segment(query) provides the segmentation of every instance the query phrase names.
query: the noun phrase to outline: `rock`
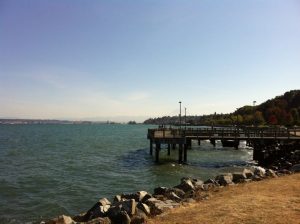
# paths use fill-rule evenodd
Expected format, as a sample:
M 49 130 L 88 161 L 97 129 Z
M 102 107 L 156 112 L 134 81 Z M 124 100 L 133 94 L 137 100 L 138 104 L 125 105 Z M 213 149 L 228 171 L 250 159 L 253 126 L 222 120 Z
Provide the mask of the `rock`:
M 174 208 L 179 206 L 180 204 L 175 202 L 171 200 L 168 200 L 162 201 L 155 198 L 149 198 L 146 203 L 150 207 L 151 215 L 158 215 L 166 211 Z
M 157 187 L 159 188 L 155 188 L 154 191 L 154 195 L 163 195 L 167 192 L 168 188 L 164 187 Z
M 138 191 L 137 194 L 138 198 L 138 202 L 142 201 L 144 197 L 149 193 L 145 191 Z
M 175 192 L 171 191 L 171 192 L 166 193 L 166 195 L 165 195 L 167 198 L 176 202 L 180 202 L 182 200 L 178 195 L 177 196 Z
M 253 181 L 261 181 L 263 178 L 262 177 L 258 175 L 254 175 L 252 178 Z
M 152 195 L 144 191 L 143 192 L 145 193 L 139 193 L 138 191 L 139 197 L 139 201 L 143 203 L 149 199 L 150 198 L 152 198 Z
M 188 179 L 184 178 L 182 179 L 180 184 L 174 187 L 182 190 L 185 192 L 192 191 L 190 190 L 195 190 L 195 188 L 191 180 L 192 179 Z
M 46 222 L 44 223 L 47 224 L 75 224 L 74 220 L 70 217 L 68 216 L 62 215 L 58 217 L 53 219 Z
M 150 209 L 148 205 L 140 202 L 141 203 L 138 203 L 137 207 L 140 211 L 144 212 L 148 217 L 151 213 Z
M 113 198 L 113 203 L 121 202 L 122 200 L 122 199 L 121 195 L 115 195 L 114 200 Z
M 296 164 L 291 167 L 291 171 L 296 173 L 299 172 L 300 172 L 300 164 Z
M 205 181 L 204 184 L 208 184 L 219 185 L 217 181 L 213 179 L 209 179 Z M 202 186 L 202 188 L 203 188 L 203 187 Z
M 277 171 L 277 174 L 281 175 L 279 174 L 284 175 L 288 175 L 292 173 L 290 170 L 284 169 L 279 169 L 281 170 Z
M 112 206 L 107 213 L 108 216 L 112 222 L 112 223 L 121 224 L 130 224 L 131 220 L 129 216 L 126 211 L 122 210 L 122 207 L 120 206 Z
M 204 191 L 209 191 L 217 187 L 218 186 L 212 183 L 206 183 L 208 184 L 203 184 L 202 188 L 200 189 Z
M 186 193 L 182 190 L 177 188 L 170 188 L 167 192 L 167 193 L 170 192 L 174 192 L 178 197 L 183 198 L 184 198 L 185 194 Z
M 243 180 L 247 179 L 247 177 L 245 173 L 241 172 L 236 172 L 232 174 L 232 178 L 233 176 L 232 181 L 235 183 L 239 183 L 243 182 Z
M 131 200 L 132 199 L 138 202 L 139 200 L 139 195 L 135 194 L 122 194 L 121 197 L 123 201 L 123 199 L 127 200 Z
M 131 216 L 135 214 L 136 206 L 136 201 L 133 199 L 129 199 L 131 200 L 122 201 L 116 204 L 116 206 L 120 207 L 120 209 L 121 207 L 123 211 L 124 209 L 127 213 L 128 214 Z
M 232 179 L 233 181 L 233 175 L 230 173 L 226 173 L 228 174 L 222 174 L 217 176 L 215 179 L 221 186 L 226 186 L 230 184 L 233 184 Z
M 275 172 L 276 171 L 274 171 L 271 169 L 266 169 L 266 174 L 264 174 L 268 177 L 272 177 L 274 178 L 278 177 Z
M 247 169 L 243 169 L 242 173 L 246 176 L 246 179 L 252 178 L 252 177 L 254 174 L 251 170 Z
M 100 217 L 93 219 L 85 223 L 88 224 L 111 224 L 111 220 L 107 217 L 102 218 Z
M 137 211 L 135 215 L 131 218 L 131 224 L 142 224 L 146 223 L 147 217 L 147 216 L 144 212 L 139 209 L 137 209 Z
M 205 183 L 201 180 L 199 179 L 193 179 L 192 182 L 196 190 L 197 189 L 201 189 L 203 184 Z
M 107 198 L 102 198 L 90 209 L 87 212 L 84 216 L 83 218 L 85 221 L 100 217 L 104 217 L 106 212 L 107 212 L 110 207 L 111 203 Z
M 254 175 L 256 175 L 260 177 L 264 177 L 265 176 L 265 172 L 266 172 L 264 168 L 259 166 L 255 166 L 253 167 L 254 169 Z

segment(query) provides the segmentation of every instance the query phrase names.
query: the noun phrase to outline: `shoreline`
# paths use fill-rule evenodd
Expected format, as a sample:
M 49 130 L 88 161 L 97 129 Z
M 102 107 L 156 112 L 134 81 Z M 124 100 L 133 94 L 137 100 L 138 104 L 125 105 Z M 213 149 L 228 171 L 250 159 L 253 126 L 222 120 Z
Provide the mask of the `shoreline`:
M 111 203 L 107 198 L 102 198 L 86 212 L 71 217 L 62 215 L 56 218 L 46 221 L 42 221 L 41 224 L 69 224 L 74 223 L 99 224 L 122 223 L 126 224 L 135 223 L 133 224 L 146 223 L 150 219 L 158 215 L 161 215 L 176 208 L 180 208 L 183 205 L 193 203 L 200 200 L 206 200 L 208 193 L 220 190 L 221 189 L 233 185 L 247 184 L 249 182 L 254 182 L 261 181 L 265 179 L 275 178 L 288 175 L 296 172 L 300 172 L 300 151 L 297 151 L 296 155 L 298 159 L 296 164 L 290 164 L 288 161 L 289 169 L 281 168 L 277 167 L 276 171 L 272 169 L 258 166 L 254 166 L 249 169 L 245 169 L 241 172 L 221 174 L 214 178 L 203 181 L 199 179 L 193 179 L 188 177 L 182 178 L 180 184 L 170 188 L 164 187 L 158 187 L 154 189 L 153 194 L 143 191 L 139 191 L 135 193 L 116 195 Z

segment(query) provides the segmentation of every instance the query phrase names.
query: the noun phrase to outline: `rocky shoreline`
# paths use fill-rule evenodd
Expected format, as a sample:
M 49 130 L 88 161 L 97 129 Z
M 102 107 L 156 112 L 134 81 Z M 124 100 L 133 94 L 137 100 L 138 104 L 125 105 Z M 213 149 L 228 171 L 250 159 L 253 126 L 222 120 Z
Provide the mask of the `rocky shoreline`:
M 213 191 L 226 186 L 245 183 L 253 181 L 260 181 L 267 178 L 276 178 L 285 175 L 291 174 L 295 172 L 300 172 L 300 150 L 296 150 L 286 158 L 280 158 L 266 168 L 259 166 L 254 166 L 244 169 L 240 172 L 221 174 L 212 179 L 204 181 L 199 179 L 187 178 L 182 178 L 180 184 L 171 188 L 163 187 L 159 187 L 155 188 L 153 194 L 143 191 L 130 194 L 124 194 L 116 195 L 112 202 L 105 198 L 100 199 L 95 205 L 86 212 L 72 217 L 63 215 L 47 221 L 42 221 L 41 224 L 127 224 L 139 224 L 146 223 L 148 218 L 161 214 L 169 210 L 180 206 L 185 203 L 189 203 L 201 200 L 205 200 L 208 196 L 208 192 Z

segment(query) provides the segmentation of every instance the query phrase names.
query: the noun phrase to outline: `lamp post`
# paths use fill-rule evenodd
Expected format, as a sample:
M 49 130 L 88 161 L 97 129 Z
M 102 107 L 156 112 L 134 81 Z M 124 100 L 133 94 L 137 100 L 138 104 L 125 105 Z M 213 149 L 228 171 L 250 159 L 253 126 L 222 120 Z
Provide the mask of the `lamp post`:
M 186 129 L 186 124 L 187 126 L 186 119 L 186 110 L 187 108 L 185 106 L 185 131 Z
M 179 101 L 180 107 L 179 120 L 179 126 L 181 130 L 181 103 L 183 102 Z
M 236 126 L 238 126 L 238 109 L 240 108 L 236 108 L 237 112 L 236 117 Z
M 255 107 L 254 109 L 256 102 L 254 99 L 253 104 L 253 126 L 255 126 Z

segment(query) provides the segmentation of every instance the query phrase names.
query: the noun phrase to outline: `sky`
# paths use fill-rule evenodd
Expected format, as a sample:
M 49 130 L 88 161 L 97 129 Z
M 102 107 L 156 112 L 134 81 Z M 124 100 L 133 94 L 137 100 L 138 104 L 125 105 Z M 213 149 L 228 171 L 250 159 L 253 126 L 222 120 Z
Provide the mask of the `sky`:
M 182 108 L 187 107 L 187 115 L 197 115 L 233 112 L 236 108 L 249 105 L 255 100 L 258 104 L 292 89 L 300 89 L 300 1 L 296 0 L 221 0 L 217 1 L 205 0 L 190 1 L 174 0 L 126 0 L 93 0 L 89 1 L 69 0 L 0 0 L 0 118 L 58 119 L 89 120 L 127 120 L 134 119 L 138 121 L 151 117 L 179 115 L 179 101 L 182 101 Z

